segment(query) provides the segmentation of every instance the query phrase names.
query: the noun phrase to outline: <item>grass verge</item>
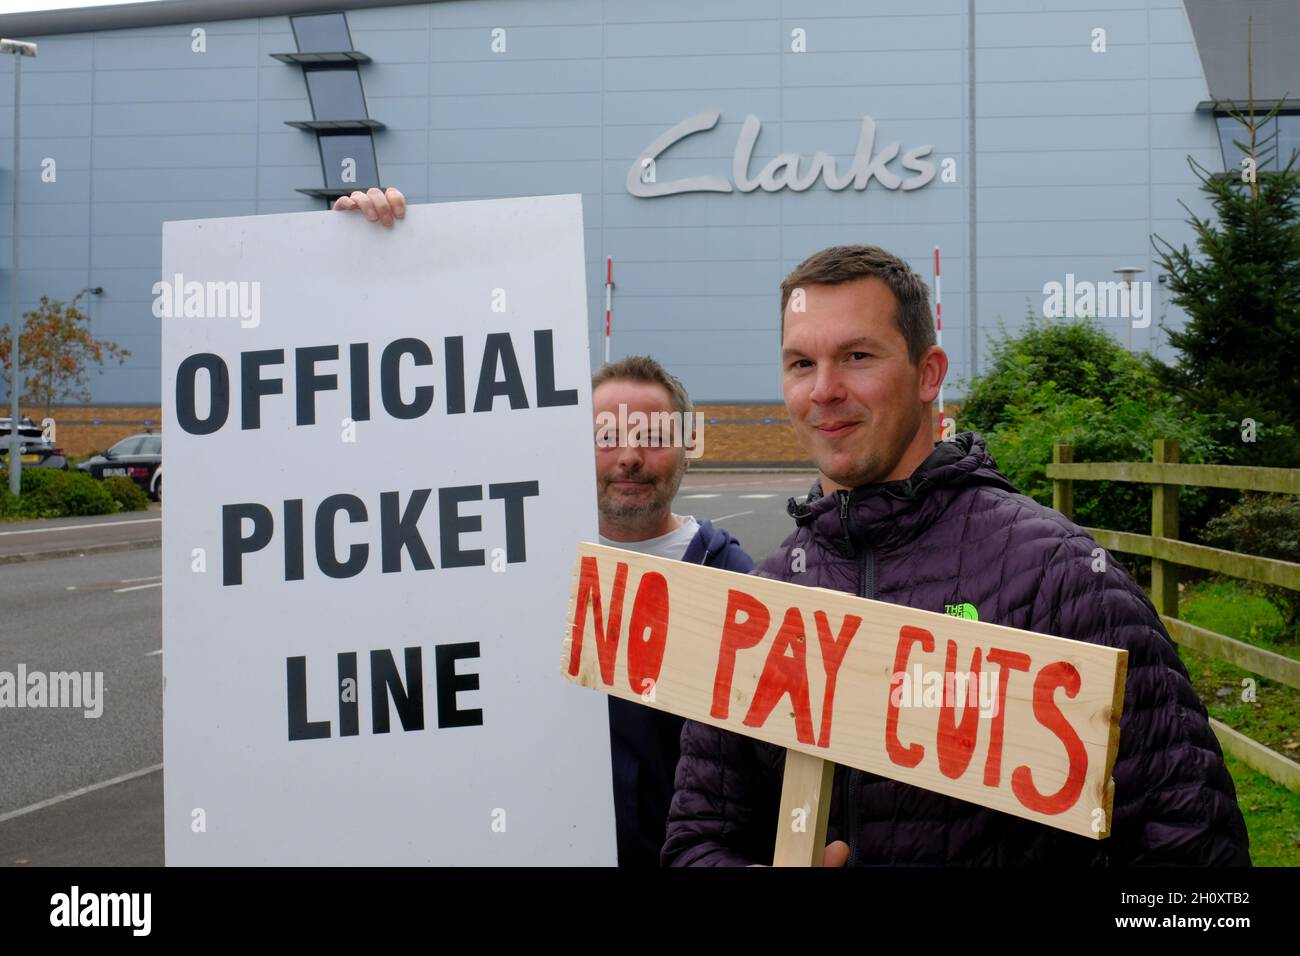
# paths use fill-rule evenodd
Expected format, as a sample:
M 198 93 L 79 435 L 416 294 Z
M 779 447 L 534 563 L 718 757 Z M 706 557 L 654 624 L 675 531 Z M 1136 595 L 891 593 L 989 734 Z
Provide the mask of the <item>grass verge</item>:
M 1291 759 L 1300 757 L 1300 690 L 1263 678 L 1229 664 L 1181 647 L 1178 652 L 1209 715 Z M 1180 597 L 1180 619 L 1286 656 L 1300 659 L 1300 645 L 1285 640 L 1281 616 L 1272 604 L 1241 582 L 1229 579 L 1212 579 L 1187 586 Z M 1300 793 L 1295 793 L 1225 754 L 1225 760 L 1236 785 L 1238 800 L 1250 835 L 1252 861 L 1258 866 L 1300 866 Z

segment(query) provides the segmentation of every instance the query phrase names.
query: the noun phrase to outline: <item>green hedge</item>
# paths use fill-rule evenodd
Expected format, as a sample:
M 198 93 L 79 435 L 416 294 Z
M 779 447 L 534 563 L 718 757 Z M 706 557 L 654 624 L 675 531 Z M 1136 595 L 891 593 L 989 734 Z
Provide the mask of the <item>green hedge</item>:
M 1209 522 L 1205 533 L 1208 542 L 1224 549 L 1300 564 L 1300 498 L 1293 495 L 1267 495 L 1246 493 L 1229 509 Z M 1300 641 L 1300 592 L 1275 586 L 1255 585 L 1278 609 L 1282 615 L 1287 639 Z
M 1040 387 L 1027 405 L 987 436 L 989 449 L 1004 474 L 1025 494 L 1049 506 L 1052 502 L 1052 483 L 1045 473 L 1055 443 L 1072 445 L 1074 462 L 1151 461 L 1154 439 L 1171 438 L 1179 440 L 1181 461 L 1189 463 L 1214 462 L 1218 447 L 1210 436 L 1211 428 L 1203 416 L 1188 415 L 1164 401 L 1122 401 L 1109 407 L 1099 399 L 1061 395 L 1050 385 Z M 1074 482 L 1075 522 L 1083 526 L 1143 534 L 1150 534 L 1151 486 L 1142 484 L 1101 481 Z M 1189 515 L 1199 514 L 1207 505 L 1206 489 L 1185 487 L 1181 491 L 1180 510 Z
M 24 519 L 111 514 L 120 509 L 106 485 L 83 472 L 41 468 L 29 468 L 22 471 L 19 497 L 15 497 L 8 491 L 7 484 L 0 493 L 0 517 L 10 519 Z
M 990 360 L 987 372 L 968 381 L 959 413 L 959 427 L 988 435 L 1017 419 L 1017 413 L 1030 409 L 1046 385 L 1062 396 L 1097 399 L 1105 408 L 1127 401 L 1146 401 L 1164 396 L 1151 361 L 1129 353 L 1118 341 L 1091 319 L 1058 320 L 1042 319 L 1032 314 L 1017 335 L 1010 335 L 1000 324 L 1000 333 L 990 341 Z
M 1222 460 L 1224 449 L 1214 438 L 1216 421 L 1189 411 L 1161 387 L 1151 359 L 1132 355 L 1093 320 L 1053 321 L 1032 317 L 1018 335 L 1003 333 L 993 342 L 989 371 L 971 381 L 958 415 L 958 427 L 982 432 L 999 467 L 1024 494 L 1050 506 L 1053 486 L 1045 471 L 1055 443 L 1072 445 L 1074 462 L 1150 461 L 1154 439 L 1178 439 L 1182 463 L 1212 463 Z M 1075 520 L 1079 525 L 1144 534 L 1150 531 L 1151 487 L 1141 484 L 1081 481 L 1074 483 Z M 1184 487 L 1179 501 L 1182 538 L 1196 540 L 1206 521 L 1224 506 L 1225 495 L 1214 490 Z
M 117 505 L 119 511 L 136 511 L 147 510 L 149 503 L 149 499 L 146 493 L 131 479 L 119 476 L 113 476 L 104 480 L 103 484 Z

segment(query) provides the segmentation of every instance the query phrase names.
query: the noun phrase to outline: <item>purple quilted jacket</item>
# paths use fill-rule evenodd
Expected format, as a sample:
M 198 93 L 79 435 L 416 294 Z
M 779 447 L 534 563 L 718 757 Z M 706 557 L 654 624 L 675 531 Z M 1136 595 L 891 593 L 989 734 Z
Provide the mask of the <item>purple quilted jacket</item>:
M 980 436 L 967 432 L 939 445 L 910 479 L 823 496 L 815 483 L 806 504 L 789 503 L 798 529 L 754 573 L 937 612 L 954 605 L 973 604 L 980 620 L 1128 650 L 1129 658 L 1118 755 L 1113 773 L 1116 787 L 1110 838 L 1089 839 L 869 773 L 836 767 L 827 838 L 849 843 L 851 865 L 1249 865 L 1248 838 L 1230 777 L 1207 715 L 1150 600 L 1109 554 L 1105 572 L 1093 572 L 1095 541 L 1062 515 L 1021 495 L 997 469 Z M 679 866 L 771 863 L 778 819 L 784 750 L 694 721 L 684 727 L 662 863 Z M 792 572 L 792 548 L 803 548 L 806 571 Z

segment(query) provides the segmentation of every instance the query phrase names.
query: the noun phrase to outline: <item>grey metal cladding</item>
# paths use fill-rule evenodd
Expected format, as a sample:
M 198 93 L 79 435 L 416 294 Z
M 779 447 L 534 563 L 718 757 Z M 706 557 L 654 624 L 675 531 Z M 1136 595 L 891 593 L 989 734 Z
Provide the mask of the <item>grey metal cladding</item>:
M 1223 101 L 1243 102 L 1248 96 L 1247 56 L 1248 19 L 1253 18 L 1253 41 L 1254 93 L 1257 103 L 1300 97 L 1300 3 L 1295 0 L 1184 0 L 1185 5 L 1211 98 Z
M 314 0 L 157 0 L 147 3 L 129 3 L 120 5 L 0 14 L 0 37 L 34 37 L 111 30 L 118 30 L 203 22 L 283 16 L 339 11 L 341 4 Z M 355 10 L 423 4 L 439 0 L 347 0 L 346 9 Z

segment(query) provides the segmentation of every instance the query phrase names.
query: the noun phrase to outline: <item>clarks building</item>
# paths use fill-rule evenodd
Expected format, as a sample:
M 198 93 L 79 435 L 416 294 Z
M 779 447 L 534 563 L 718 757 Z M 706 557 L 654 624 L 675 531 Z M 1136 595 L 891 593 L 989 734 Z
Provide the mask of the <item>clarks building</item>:
M 952 359 L 949 394 L 987 359 L 989 337 L 1072 290 L 1131 280 L 1123 310 L 1100 292 L 1091 311 L 1122 343 L 1169 356 L 1161 324 L 1181 325 L 1154 262 L 1151 236 L 1190 242 L 1182 203 L 1206 213 L 1188 157 L 1214 172 L 1238 167 L 1225 107 L 1247 97 L 1247 17 L 1254 17 L 1254 95 L 1261 110 L 1300 90 L 1300 6 L 1290 0 L 1109 0 L 1098 10 L 1082 0 L 654 0 L 478 0 L 351 2 L 342 9 L 310 0 L 164 0 L 155 3 L 0 16 L 0 36 L 37 42 L 21 73 L 19 305 L 25 312 L 44 296 L 78 302 L 93 318 L 94 332 L 131 350 L 130 360 L 91 377 L 97 405 L 155 405 L 160 401 L 159 322 L 151 308 L 165 220 L 318 210 L 352 188 L 398 186 L 413 203 L 560 193 L 583 194 L 592 360 L 601 361 L 609 302 L 612 355 L 651 352 L 679 374 L 697 400 L 716 403 L 777 400 L 778 282 L 795 263 L 822 246 L 858 242 L 878 243 L 905 257 L 930 281 L 941 249 L 943 342 Z M 14 59 L 0 55 L 0 303 L 9 308 L 12 246 Z M 1280 151 L 1296 147 L 1299 118 L 1291 102 L 1276 122 Z

